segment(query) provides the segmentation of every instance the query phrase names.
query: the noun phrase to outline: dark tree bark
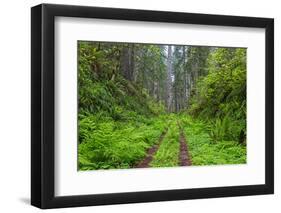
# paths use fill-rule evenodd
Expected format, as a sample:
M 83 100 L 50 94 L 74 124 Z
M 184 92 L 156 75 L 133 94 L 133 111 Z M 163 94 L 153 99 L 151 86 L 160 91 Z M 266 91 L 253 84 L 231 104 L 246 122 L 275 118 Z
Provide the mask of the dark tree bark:
M 121 73 L 125 79 L 132 81 L 133 80 L 134 70 L 134 45 L 132 44 L 128 44 L 130 45 L 125 45 L 122 50 L 121 55 Z
M 134 44 L 131 44 L 130 47 L 130 59 L 129 64 L 130 62 L 130 66 L 129 73 L 130 71 L 129 76 L 129 80 L 133 81 L 134 77 L 135 65 L 135 55 Z
M 168 50 L 167 67 L 167 107 L 170 112 L 172 109 L 173 92 L 172 91 L 172 50 L 171 45 L 168 46 Z

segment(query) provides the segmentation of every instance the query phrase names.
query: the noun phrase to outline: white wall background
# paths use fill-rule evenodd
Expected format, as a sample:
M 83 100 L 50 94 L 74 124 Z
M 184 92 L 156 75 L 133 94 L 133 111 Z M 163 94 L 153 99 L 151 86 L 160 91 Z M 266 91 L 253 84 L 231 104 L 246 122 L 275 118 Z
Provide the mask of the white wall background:
M 1 144 L 0 153 L 0 212 L 39 212 L 40 210 L 29 205 L 30 189 L 30 7 L 43 2 L 35 0 L 23 1 L 17 0 L 1 1 L 0 14 L 0 43 L 0 56 L 1 62 L 0 75 L 0 95 L 1 99 L 0 106 L 0 140 Z M 234 0 L 230 1 L 220 0 L 196 0 L 191 1 L 183 0 L 166 1 L 162 0 L 87 0 L 60 0 L 54 1 L 45 0 L 44 3 L 75 4 L 94 6 L 117 7 L 141 9 L 204 13 L 234 15 L 268 17 L 275 18 L 275 108 L 275 180 L 275 195 L 211 199 L 135 204 L 117 205 L 49 210 L 52 212 L 90 212 L 94 211 L 101 212 L 147 212 L 151 211 L 158 212 L 214 212 L 218 213 L 223 212 L 280 212 L 281 206 L 281 147 L 280 143 L 281 135 L 281 121 L 280 116 L 281 110 L 281 77 L 280 72 L 281 64 L 278 59 L 281 54 L 280 40 L 281 36 L 281 18 L 279 0 L 254 1 L 250 0 Z

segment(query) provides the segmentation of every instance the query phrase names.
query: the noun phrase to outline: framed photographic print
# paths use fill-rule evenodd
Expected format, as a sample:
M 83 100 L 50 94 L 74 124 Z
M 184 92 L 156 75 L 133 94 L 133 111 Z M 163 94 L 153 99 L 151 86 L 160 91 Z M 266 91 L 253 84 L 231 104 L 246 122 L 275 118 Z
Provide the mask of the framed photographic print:
M 273 19 L 248 17 L 107 8 L 43 4 L 31 8 L 31 17 L 32 61 L 31 65 L 32 87 L 31 194 L 31 204 L 41 208 L 51 208 L 143 202 L 267 194 L 273 193 L 274 189 L 274 25 Z

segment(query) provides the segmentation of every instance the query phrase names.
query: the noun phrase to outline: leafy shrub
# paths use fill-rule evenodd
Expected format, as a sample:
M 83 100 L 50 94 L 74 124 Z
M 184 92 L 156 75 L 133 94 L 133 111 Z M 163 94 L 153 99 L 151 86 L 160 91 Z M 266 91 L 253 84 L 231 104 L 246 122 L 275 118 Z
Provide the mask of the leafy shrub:
M 209 134 L 213 141 L 229 140 L 238 141 L 246 141 L 246 61 L 246 53 L 245 49 L 239 48 L 235 49 L 223 48 L 217 48 L 209 55 L 208 62 L 208 74 L 199 79 L 194 89 L 196 92 L 191 96 L 189 112 L 194 116 L 210 121 L 209 130 Z
M 165 123 L 159 119 L 154 119 L 149 122 L 147 121 L 148 124 L 130 121 L 130 123 L 126 122 L 118 122 L 109 119 L 102 121 L 100 120 L 95 124 L 96 118 L 93 116 L 87 117 L 81 120 L 79 128 L 81 133 L 79 149 L 79 169 L 82 170 L 98 169 L 121 168 L 128 168 L 134 166 L 134 164 L 145 156 L 147 148 L 156 143 L 164 129 Z M 88 127 L 94 123 L 95 128 Z
M 225 133 L 218 133 L 219 136 L 216 140 L 215 144 L 208 131 L 206 123 L 195 119 L 193 119 L 186 115 L 182 115 L 181 120 L 184 124 L 184 130 L 187 137 L 188 142 L 189 152 L 191 156 L 193 165 L 212 165 L 235 164 L 242 164 L 246 163 L 246 148 L 243 144 L 239 144 L 236 140 L 225 140 L 220 136 Z M 224 132 L 227 124 L 229 128 L 230 126 L 226 118 L 225 121 L 217 121 L 219 127 L 213 127 L 213 130 L 222 129 L 221 132 Z

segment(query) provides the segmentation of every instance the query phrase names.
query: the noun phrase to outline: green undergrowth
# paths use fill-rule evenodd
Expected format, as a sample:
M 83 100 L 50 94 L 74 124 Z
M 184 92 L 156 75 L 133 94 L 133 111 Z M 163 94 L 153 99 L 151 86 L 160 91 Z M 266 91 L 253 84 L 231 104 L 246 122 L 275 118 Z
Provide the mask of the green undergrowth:
M 152 162 L 150 164 L 151 167 L 171 167 L 178 166 L 179 150 L 179 129 L 177 125 L 176 118 L 176 116 L 169 116 L 172 120 L 169 125 L 169 127 L 167 132 L 156 154 L 153 158 Z
M 210 136 L 211 128 L 217 128 L 216 126 L 212 126 L 212 123 L 208 123 L 198 120 L 192 118 L 189 116 L 185 115 L 181 116 L 181 120 L 187 140 L 189 151 L 192 161 L 192 165 L 211 165 L 234 164 L 246 164 L 246 146 L 243 144 L 241 144 L 237 141 L 218 140 L 214 141 Z
M 119 121 L 115 121 L 110 117 L 101 117 L 93 115 L 82 116 L 82 114 L 79 119 L 79 152 L 79 170 L 85 170 L 123 168 L 128 168 L 132 167 L 140 160 L 145 157 L 147 149 L 157 142 L 161 134 L 164 130 L 166 126 L 165 121 L 165 117 L 163 116 L 148 118 L 142 116 L 138 116 L 134 119 L 130 119 L 125 122 Z

